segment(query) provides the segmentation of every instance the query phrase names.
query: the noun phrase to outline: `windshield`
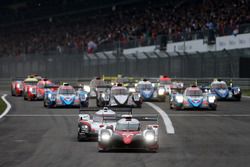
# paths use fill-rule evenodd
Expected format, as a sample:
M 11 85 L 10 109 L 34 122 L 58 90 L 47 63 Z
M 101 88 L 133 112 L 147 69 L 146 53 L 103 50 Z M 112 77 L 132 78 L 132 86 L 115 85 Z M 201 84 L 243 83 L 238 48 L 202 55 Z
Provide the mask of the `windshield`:
M 113 89 L 112 92 L 113 95 L 127 95 L 128 93 L 127 89 Z
M 186 96 L 202 96 L 203 95 L 201 90 L 187 90 L 186 92 Z
M 116 117 L 113 115 L 108 115 L 102 116 L 98 115 L 94 115 L 93 117 L 93 121 L 96 122 L 108 122 L 106 123 L 111 122 L 116 122 Z
M 59 92 L 59 94 L 65 94 L 63 95 L 71 94 L 75 94 L 75 90 L 73 89 L 60 89 Z
M 24 83 L 27 85 L 37 85 L 37 82 L 35 81 L 25 81 Z
M 214 83 L 214 85 L 213 83 L 211 87 L 214 89 L 226 89 L 227 87 L 228 86 L 224 83 Z
M 141 84 L 137 86 L 140 88 L 138 89 L 143 89 L 141 90 L 147 89 L 151 90 L 153 88 L 152 84 Z
M 171 84 L 171 80 L 160 80 L 160 82 L 159 83 L 164 85 L 167 84 Z
M 134 122 L 134 124 L 130 123 L 117 123 L 116 128 L 116 130 L 121 131 L 138 131 L 140 129 L 140 125 L 139 124 L 135 124 Z

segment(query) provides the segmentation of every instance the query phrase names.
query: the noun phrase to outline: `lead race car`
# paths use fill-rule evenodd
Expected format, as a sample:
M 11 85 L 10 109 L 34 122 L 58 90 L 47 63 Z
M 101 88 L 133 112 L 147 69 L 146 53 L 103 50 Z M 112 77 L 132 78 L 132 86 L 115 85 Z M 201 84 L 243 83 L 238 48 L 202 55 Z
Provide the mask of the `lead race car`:
M 74 87 L 68 84 L 68 83 L 64 83 L 60 86 L 56 86 L 46 87 L 47 88 L 57 88 L 57 90 L 55 91 L 50 90 L 46 90 L 44 100 L 44 106 L 49 108 L 54 107 L 88 107 L 89 101 L 88 93 L 78 87 Z M 79 88 L 79 90 L 75 90 L 75 88 Z
M 216 98 L 213 94 L 209 93 L 203 93 L 201 89 L 200 88 L 196 86 L 194 86 L 186 88 L 183 94 L 179 93 L 175 93 L 171 94 L 170 101 L 170 109 L 175 109 L 179 110 L 184 109 L 207 109 L 216 110 L 217 106 Z
M 128 115 L 124 115 L 120 118 L 119 118 L 117 122 L 115 127 L 113 127 L 107 126 L 107 127 L 100 130 L 98 136 L 98 150 L 101 151 L 107 151 L 115 149 L 141 149 L 149 151 L 156 152 L 157 151 L 159 147 L 158 140 L 158 115 L 150 116 L 146 116 L 142 115 L 138 116 Z M 157 121 L 157 123 L 145 125 L 147 126 L 143 130 L 141 122 L 143 122 L 144 121 Z
M 241 89 L 239 87 L 235 86 L 232 85 L 228 86 L 225 81 L 217 80 L 216 80 L 212 82 L 210 86 L 210 92 L 214 94 L 218 100 L 231 100 L 240 101 L 241 99 Z
M 129 92 L 127 88 L 121 84 L 117 84 L 116 86 L 108 87 L 107 87 L 106 91 L 103 92 L 99 92 L 97 98 L 98 101 L 97 106 L 101 106 L 116 107 L 136 107 L 140 108 L 142 104 L 142 100 L 140 94 L 136 92 Z
M 84 108 L 79 111 L 78 128 L 77 137 L 78 141 L 84 141 L 92 139 L 97 139 L 100 128 L 101 129 L 105 128 L 109 126 L 111 127 L 115 127 L 116 126 L 116 122 L 117 114 L 121 112 L 125 112 L 128 114 L 132 113 L 132 108 L 115 108 L 110 109 L 106 107 L 105 107 L 101 109 L 99 108 L 91 107 L 93 108 Z M 90 113 L 93 112 L 95 113 Z

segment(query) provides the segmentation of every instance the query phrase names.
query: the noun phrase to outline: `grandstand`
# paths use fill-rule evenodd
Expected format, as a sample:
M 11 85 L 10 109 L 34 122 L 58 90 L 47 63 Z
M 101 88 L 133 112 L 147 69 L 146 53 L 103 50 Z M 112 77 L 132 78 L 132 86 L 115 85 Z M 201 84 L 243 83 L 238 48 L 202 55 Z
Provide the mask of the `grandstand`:
M 91 50 L 111 50 L 118 45 L 127 48 L 139 46 L 152 45 L 160 42 L 188 40 L 202 38 L 206 35 L 210 34 L 211 42 L 213 42 L 213 34 L 219 36 L 245 32 L 246 28 L 243 25 L 250 23 L 250 18 L 249 5 L 248 1 L 237 0 L 231 1 L 226 0 L 218 1 L 204 1 L 198 0 L 194 1 L 188 0 L 179 1 L 173 0 L 168 1 L 160 0 L 155 1 L 151 0 L 142 0 L 120 1 L 113 0 L 103 1 L 77 0 L 72 1 L 46 0 L 37 0 L 23 1 L 16 4 L 14 0 L 9 2 L 5 1 L 5 10 L 1 11 L 1 40 L 0 51 L 1 55 L 17 55 L 25 53 L 38 53 L 52 51 L 56 51 L 60 52 L 67 51 L 74 51 L 81 52 L 88 51 L 88 46 L 94 48 Z M 95 44 L 90 46 L 91 42 Z
M 223 0 L 219 1 L 211 0 L 149 0 L 105 0 L 100 1 L 94 0 L 23 0 L 19 1 L 13 0 L 5 0 L 0 2 L 1 7 L 0 14 L 0 57 L 24 57 L 38 55 L 46 56 L 63 55 L 88 55 L 103 53 L 108 54 L 110 50 L 117 58 L 121 54 L 137 52 L 133 50 L 126 51 L 126 49 L 148 46 L 152 46 L 151 52 L 158 50 L 165 52 L 163 56 L 167 56 L 173 52 L 189 52 L 188 49 L 193 48 L 187 41 L 183 46 L 175 45 L 177 42 L 186 41 L 202 40 L 202 44 L 206 44 L 207 51 L 216 51 L 217 46 L 216 41 L 217 37 L 229 35 L 234 36 L 241 34 L 246 34 L 250 32 L 250 13 L 248 0 Z M 238 72 L 226 72 L 230 76 L 239 76 Z M 160 73 L 164 72 L 164 69 L 157 71 Z M 148 51 L 148 49 L 140 50 L 143 52 Z M 183 76 L 193 76 L 191 75 L 185 75 L 183 71 Z M 194 52 L 201 51 L 196 49 Z M 208 76 L 213 76 L 214 73 Z

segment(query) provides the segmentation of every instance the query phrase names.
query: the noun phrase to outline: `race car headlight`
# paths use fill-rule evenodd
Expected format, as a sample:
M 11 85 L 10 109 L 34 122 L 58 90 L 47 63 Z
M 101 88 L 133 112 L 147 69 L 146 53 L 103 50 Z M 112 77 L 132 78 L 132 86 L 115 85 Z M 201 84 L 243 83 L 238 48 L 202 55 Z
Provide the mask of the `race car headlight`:
M 106 96 L 103 92 L 101 95 L 102 98 L 105 98 Z
M 109 141 L 111 137 L 110 133 L 106 132 L 105 132 L 101 134 L 101 140 L 105 142 Z
M 84 89 L 86 92 L 90 92 L 90 86 L 86 85 L 84 85 Z
M 239 94 L 240 92 L 240 88 L 236 88 L 235 90 L 234 88 L 234 94 Z
M 87 125 L 83 125 L 82 124 L 81 129 L 84 130 L 88 129 L 88 126 Z
M 136 92 L 135 88 L 129 88 L 129 92 L 133 93 Z
M 210 103 L 214 103 L 214 102 L 216 98 L 215 96 L 209 96 L 208 99 L 209 104 Z
M 152 132 L 146 132 L 145 137 L 146 142 L 153 142 L 155 139 L 155 134 Z
M 15 86 L 19 89 L 20 88 L 20 84 L 18 84 Z
M 160 88 L 158 91 L 159 96 L 160 95 L 164 95 L 165 91 L 165 89 L 164 88 Z
M 32 88 L 29 88 L 29 91 L 32 92 Z
M 51 98 L 52 96 L 52 94 L 48 94 L 48 98 Z
M 179 103 L 183 103 L 184 99 L 183 96 L 179 95 L 176 96 L 176 101 Z

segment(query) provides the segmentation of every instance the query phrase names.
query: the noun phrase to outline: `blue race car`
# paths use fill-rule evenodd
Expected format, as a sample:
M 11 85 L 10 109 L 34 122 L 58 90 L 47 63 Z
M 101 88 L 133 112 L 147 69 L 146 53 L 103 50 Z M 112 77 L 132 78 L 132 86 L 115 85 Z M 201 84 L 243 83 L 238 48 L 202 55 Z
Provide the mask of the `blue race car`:
M 66 83 L 62 84 L 64 85 L 59 86 L 57 90 L 53 91 L 50 89 L 49 89 L 45 91 L 44 106 L 49 108 L 54 107 L 88 107 L 89 103 L 89 100 L 88 93 L 84 91 L 84 90 L 80 88 L 77 90 L 72 86 Z
M 224 81 L 216 81 L 218 80 L 211 82 L 210 89 L 211 93 L 215 94 L 218 101 L 219 100 L 231 100 L 240 101 L 241 99 L 241 91 L 239 87 L 235 86 L 227 86 L 226 82 Z
M 216 98 L 213 94 L 207 93 L 203 93 L 201 89 L 200 88 L 196 86 L 194 86 L 186 88 L 183 94 L 179 93 L 175 93 L 170 95 L 170 109 L 175 109 L 179 110 L 188 109 L 205 109 L 216 110 L 217 107 Z
M 136 92 L 140 93 L 141 97 L 143 100 L 144 101 L 163 101 L 161 102 L 165 101 L 166 95 L 166 91 L 164 87 L 162 86 L 156 86 L 149 81 L 147 80 L 142 80 L 144 81 L 140 81 L 137 85 L 136 88 Z

